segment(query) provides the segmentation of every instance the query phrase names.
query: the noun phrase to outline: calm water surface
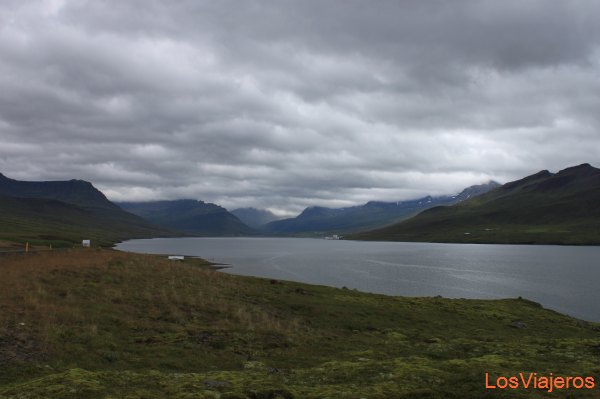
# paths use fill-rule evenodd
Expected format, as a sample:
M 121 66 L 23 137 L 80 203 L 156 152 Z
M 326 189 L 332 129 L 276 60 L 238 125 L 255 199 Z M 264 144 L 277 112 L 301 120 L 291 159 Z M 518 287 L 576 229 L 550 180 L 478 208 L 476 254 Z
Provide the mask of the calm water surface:
M 455 298 L 505 298 L 521 296 L 541 303 L 546 307 L 587 320 L 600 321 L 600 247 L 535 246 L 515 245 L 486 245 L 342 241 L 296 238 L 173 238 L 163 239 L 133 240 L 119 244 L 116 248 L 126 251 L 146 253 L 198 256 L 214 262 L 227 264 L 232 267 L 223 271 L 228 273 L 264 277 L 340 287 L 355 288 L 362 291 L 405 296 L 441 296 Z

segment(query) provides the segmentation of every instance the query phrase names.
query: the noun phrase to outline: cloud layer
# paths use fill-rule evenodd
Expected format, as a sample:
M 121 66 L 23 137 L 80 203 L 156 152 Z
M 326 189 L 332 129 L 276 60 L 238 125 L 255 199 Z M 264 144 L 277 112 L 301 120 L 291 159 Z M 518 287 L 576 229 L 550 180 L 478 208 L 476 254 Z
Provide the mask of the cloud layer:
M 377 1 L 344 0 L 182 1 L 134 0 L 124 1 L 5 1 L 0 12 L 0 171 L 10 177 L 29 180 L 81 178 L 91 181 L 115 200 L 197 198 L 234 208 L 240 206 L 266 207 L 281 212 L 294 213 L 309 205 L 347 206 L 371 200 L 401 200 L 427 194 L 447 194 L 488 179 L 511 180 L 542 169 L 555 170 L 583 162 L 600 165 L 600 3 L 593 1 L 550 2 L 541 0 Z

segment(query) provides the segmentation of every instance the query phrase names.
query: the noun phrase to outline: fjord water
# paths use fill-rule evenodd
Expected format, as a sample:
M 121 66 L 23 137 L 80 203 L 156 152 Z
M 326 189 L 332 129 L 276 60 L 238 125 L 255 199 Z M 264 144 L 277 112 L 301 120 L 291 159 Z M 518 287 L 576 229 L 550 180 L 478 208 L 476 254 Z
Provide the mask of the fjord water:
M 170 238 L 133 240 L 118 244 L 117 249 L 130 252 L 198 256 L 213 262 L 226 264 L 232 267 L 222 270 L 228 273 L 295 281 L 339 287 L 355 288 L 361 291 L 404 296 L 440 296 L 452 298 L 474 298 L 487 299 L 524 297 L 540 303 L 545 307 L 586 320 L 600 321 L 600 290 L 598 286 L 600 279 L 600 247 L 504 245 L 371 242 L 298 238 Z

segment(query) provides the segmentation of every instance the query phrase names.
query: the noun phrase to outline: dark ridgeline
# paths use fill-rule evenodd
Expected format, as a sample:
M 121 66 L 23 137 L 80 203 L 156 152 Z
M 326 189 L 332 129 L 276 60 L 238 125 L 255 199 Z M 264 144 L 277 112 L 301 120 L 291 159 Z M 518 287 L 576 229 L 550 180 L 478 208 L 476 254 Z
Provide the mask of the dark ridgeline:
M 124 239 L 174 235 L 174 233 L 154 225 L 139 217 L 123 210 L 109 200 L 89 182 L 80 180 L 31 182 L 14 180 L 0 174 L 0 238 L 22 241 L 26 240 L 57 245 L 66 245 L 86 239 L 92 239 L 96 243 L 107 245 Z
M 252 235 L 257 233 L 224 208 L 214 204 L 190 199 L 181 200 L 140 202 L 124 202 L 118 203 L 123 209 L 146 219 L 156 224 L 179 231 L 197 235 L 224 236 Z
M 600 170 L 586 163 L 581 165 L 562 170 L 555 174 L 545 170 L 519 180 L 508 183 L 487 193 L 452 206 L 436 207 L 421 213 L 412 219 L 384 228 L 354 235 L 354 239 L 373 240 L 447 242 L 563 244 L 600 244 Z
M 8 178 L 0 173 L 0 195 L 22 198 L 50 199 L 84 207 L 88 207 L 108 209 L 119 209 L 114 203 L 110 202 L 102 192 L 98 190 L 89 182 L 83 180 L 55 181 L 20 181 Z
M 449 195 L 436 197 L 428 196 L 414 200 L 394 202 L 371 201 L 361 206 L 343 208 L 307 207 L 298 217 L 271 222 L 263 226 L 263 230 L 270 233 L 287 234 L 310 233 L 320 232 L 327 233 L 349 233 L 388 225 L 408 218 L 426 209 L 437 206 L 454 204 L 484 193 L 499 186 L 497 182 L 491 181 L 487 183 L 468 187 L 457 195 Z

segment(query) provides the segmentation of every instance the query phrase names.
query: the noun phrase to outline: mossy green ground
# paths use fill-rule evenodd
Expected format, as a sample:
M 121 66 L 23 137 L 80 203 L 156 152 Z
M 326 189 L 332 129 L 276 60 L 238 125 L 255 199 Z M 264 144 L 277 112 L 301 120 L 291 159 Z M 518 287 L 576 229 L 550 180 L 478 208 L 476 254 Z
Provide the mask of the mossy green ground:
M 546 310 L 528 300 L 510 299 L 497 301 L 390 297 L 334 288 L 227 275 L 213 270 L 201 261 L 171 262 L 158 257 L 128 254 L 107 250 L 84 250 L 22 255 L 7 255 L 0 257 L 0 399 L 11 398 L 224 398 L 478 398 L 599 397 L 598 390 L 570 390 L 549 394 L 541 390 L 485 391 L 485 373 L 496 376 L 528 372 L 600 376 L 600 330 L 598 326 Z

